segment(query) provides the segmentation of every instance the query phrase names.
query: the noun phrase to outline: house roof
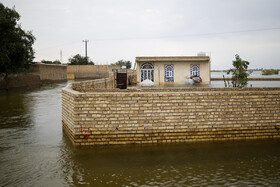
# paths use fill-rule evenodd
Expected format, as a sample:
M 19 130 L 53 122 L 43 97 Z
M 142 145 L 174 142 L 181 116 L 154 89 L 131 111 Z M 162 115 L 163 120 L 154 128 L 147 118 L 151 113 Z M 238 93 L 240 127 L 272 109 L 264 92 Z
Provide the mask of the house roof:
M 164 56 L 160 57 L 136 57 L 136 62 L 209 62 L 210 60 L 209 56 Z

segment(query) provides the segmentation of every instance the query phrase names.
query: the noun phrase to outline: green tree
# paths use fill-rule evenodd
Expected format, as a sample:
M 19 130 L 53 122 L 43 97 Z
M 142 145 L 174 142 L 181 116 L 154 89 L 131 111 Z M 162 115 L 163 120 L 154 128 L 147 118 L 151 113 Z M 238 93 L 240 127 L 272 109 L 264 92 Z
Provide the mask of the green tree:
M 23 72 L 28 70 L 29 66 L 34 58 L 34 52 L 32 46 L 35 40 L 35 38 L 30 31 L 24 31 L 21 27 L 21 25 L 17 23 L 19 21 L 20 17 L 19 13 L 14 9 L 16 8 L 11 9 L 6 7 L 0 2 L 0 74 L 3 74 L 6 81 L 8 87 L 8 83 L 9 75 L 15 73 Z
M 56 60 L 52 62 L 54 63 L 52 64 L 60 64 L 62 63 L 58 60 Z
M 130 61 L 120 60 L 115 63 L 111 64 L 112 65 L 117 65 L 121 67 L 124 66 L 126 66 L 126 69 L 130 69 L 131 68 L 131 64 L 132 64 Z
M 60 64 L 62 63 L 58 60 L 53 61 L 45 60 L 40 61 L 45 64 Z
M 232 83 L 233 87 L 242 87 L 246 86 L 248 82 L 248 78 L 249 74 L 247 70 L 248 68 L 249 62 L 241 59 L 237 53 L 235 56 L 235 60 L 233 62 L 233 66 L 235 67 L 227 71 L 227 75 L 228 74 L 232 73 Z
M 70 62 L 67 64 L 72 65 L 94 65 L 94 61 L 93 63 L 88 57 L 83 57 L 79 54 L 78 54 L 74 56 L 68 60 Z

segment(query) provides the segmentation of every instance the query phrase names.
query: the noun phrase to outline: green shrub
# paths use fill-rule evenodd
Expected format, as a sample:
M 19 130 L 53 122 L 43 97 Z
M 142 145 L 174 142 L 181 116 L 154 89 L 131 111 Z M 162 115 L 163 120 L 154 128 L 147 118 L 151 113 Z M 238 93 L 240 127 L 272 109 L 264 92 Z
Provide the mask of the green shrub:
M 270 75 L 279 74 L 279 71 L 277 70 L 272 69 L 268 70 L 270 69 L 264 69 L 266 70 L 262 70 L 262 75 Z

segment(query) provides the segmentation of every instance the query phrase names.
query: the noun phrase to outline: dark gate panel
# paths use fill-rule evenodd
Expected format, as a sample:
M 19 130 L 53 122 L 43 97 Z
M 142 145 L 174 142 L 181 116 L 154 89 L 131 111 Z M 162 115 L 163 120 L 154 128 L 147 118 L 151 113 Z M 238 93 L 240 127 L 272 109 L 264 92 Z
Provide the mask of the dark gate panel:
M 117 73 L 117 78 L 116 76 L 117 80 L 116 83 L 117 81 L 117 86 L 115 87 L 122 89 L 126 89 L 127 87 L 127 73 Z

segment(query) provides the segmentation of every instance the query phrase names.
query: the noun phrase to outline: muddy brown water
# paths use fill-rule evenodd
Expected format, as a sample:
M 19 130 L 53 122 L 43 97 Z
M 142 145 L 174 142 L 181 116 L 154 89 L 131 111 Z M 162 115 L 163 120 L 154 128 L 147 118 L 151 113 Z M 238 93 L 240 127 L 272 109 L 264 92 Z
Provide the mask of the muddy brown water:
M 74 147 L 62 130 L 61 117 L 61 90 L 67 83 L 60 83 L 26 91 L 12 91 L 8 93 L 0 92 L 0 186 L 204 186 L 208 185 L 219 186 L 264 186 L 280 186 L 280 139 L 249 141 L 207 142 L 178 144 L 138 145 L 83 147 Z

